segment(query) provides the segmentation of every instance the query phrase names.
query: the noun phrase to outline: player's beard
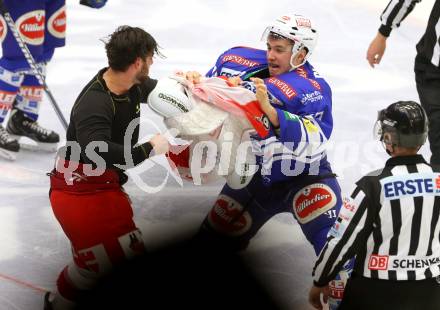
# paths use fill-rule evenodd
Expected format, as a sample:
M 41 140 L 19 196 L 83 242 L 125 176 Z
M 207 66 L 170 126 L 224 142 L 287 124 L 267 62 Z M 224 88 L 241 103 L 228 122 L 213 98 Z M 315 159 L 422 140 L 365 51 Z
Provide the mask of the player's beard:
M 147 63 L 146 61 L 144 62 L 143 60 L 142 65 L 142 66 L 140 70 L 135 77 L 135 82 L 136 84 L 140 84 L 147 80 L 149 72 L 149 68 Z

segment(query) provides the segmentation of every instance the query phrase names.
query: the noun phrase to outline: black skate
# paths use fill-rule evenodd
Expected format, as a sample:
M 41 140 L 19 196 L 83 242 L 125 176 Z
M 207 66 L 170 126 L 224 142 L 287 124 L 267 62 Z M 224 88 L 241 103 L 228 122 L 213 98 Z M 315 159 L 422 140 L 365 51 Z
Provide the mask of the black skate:
M 10 136 L 6 130 L 1 124 L 0 126 L 0 156 L 1 156 L 9 160 L 15 160 L 18 152 L 20 148 L 20 146 L 17 140 Z
M 58 143 L 60 139 L 58 134 L 51 130 L 46 129 L 42 127 L 36 122 L 26 116 L 22 111 L 15 109 L 11 111 L 6 130 L 13 138 L 16 137 L 19 141 L 21 146 L 25 149 L 46 151 L 49 152 L 56 152 L 57 150 Z M 26 138 L 33 140 L 31 141 L 26 141 Z

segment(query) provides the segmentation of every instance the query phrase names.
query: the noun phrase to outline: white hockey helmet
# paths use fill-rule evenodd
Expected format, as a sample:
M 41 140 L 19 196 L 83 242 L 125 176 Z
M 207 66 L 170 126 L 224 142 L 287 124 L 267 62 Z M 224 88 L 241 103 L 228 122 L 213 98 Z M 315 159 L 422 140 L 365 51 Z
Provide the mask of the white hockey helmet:
M 186 93 L 184 86 L 177 80 L 172 78 L 167 77 L 159 79 L 155 88 L 151 92 L 148 97 L 147 102 L 152 110 L 164 117 L 167 118 L 173 117 L 181 114 L 189 112 L 193 107 L 192 103 Z
M 294 43 L 292 49 L 292 56 L 290 62 L 292 69 L 294 69 L 304 64 L 311 55 L 312 54 L 317 43 L 318 33 L 314 26 L 312 20 L 307 17 L 296 14 L 291 15 L 284 15 L 276 19 L 274 22 L 267 26 L 262 36 L 262 41 L 267 41 L 268 36 L 272 34 L 292 40 Z M 293 60 L 296 54 L 304 47 L 307 49 L 307 53 L 302 63 L 296 66 L 293 65 Z

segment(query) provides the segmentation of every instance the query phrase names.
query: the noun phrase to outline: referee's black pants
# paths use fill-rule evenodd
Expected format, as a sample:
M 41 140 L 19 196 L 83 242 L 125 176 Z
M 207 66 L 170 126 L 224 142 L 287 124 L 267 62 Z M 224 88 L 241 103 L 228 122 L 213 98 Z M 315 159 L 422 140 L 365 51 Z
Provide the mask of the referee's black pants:
M 425 110 L 427 114 L 429 122 L 428 138 L 432 155 L 430 161 L 431 164 L 440 164 L 440 68 L 435 66 L 428 61 L 417 55 L 415 62 L 415 74 L 417 90 L 419 95 L 421 105 Z
M 354 275 L 349 279 L 344 293 L 344 297 L 338 310 L 432 310 L 440 310 L 440 285 L 435 278 L 425 280 L 413 281 L 396 281 L 372 279 Z

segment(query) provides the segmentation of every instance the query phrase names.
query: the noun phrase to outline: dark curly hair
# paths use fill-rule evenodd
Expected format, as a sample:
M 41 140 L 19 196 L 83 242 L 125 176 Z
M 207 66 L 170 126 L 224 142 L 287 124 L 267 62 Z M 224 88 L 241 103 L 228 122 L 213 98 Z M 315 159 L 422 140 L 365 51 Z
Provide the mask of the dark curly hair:
M 156 54 L 163 57 L 159 50 L 159 47 L 155 39 L 148 33 L 141 28 L 124 25 L 117 28 L 109 37 L 105 45 L 109 65 L 113 70 L 120 71 L 125 71 L 129 66 L 135 62 L 138 57 L 145 59 L 148 55 L 152 55 Z

